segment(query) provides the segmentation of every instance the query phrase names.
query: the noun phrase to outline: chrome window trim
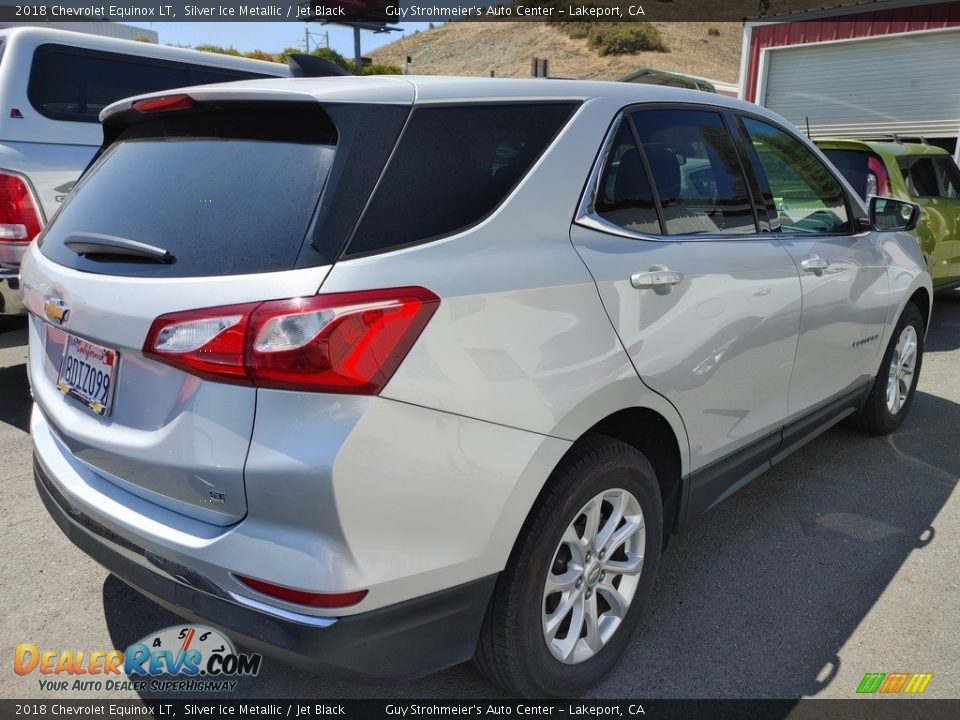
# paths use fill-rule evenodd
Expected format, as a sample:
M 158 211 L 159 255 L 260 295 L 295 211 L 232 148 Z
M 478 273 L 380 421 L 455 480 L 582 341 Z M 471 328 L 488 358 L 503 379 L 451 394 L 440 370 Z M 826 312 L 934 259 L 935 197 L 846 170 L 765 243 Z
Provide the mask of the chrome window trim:
M 608 158 L 616 135 L 627 113 L 644 110 L 644 105 L 630 105 L 618 111 L 605 136 L 599 153 L 592 167 L 574 219 L 573 224 L 609 235 L 638 240 L 657 242 L 715 242 L 720 241 L 808 239 L 818 237 L 860 237 L 868 231 L 857 229 L 853 204 L 843 183 L 817 153 L 819 149 L 815 145 L 813 154 L 840 185 L 843 192 L 851 230 L 845 233 L 804 233 L 764 230 L 758 232 L 738 234 L 706 233 L 670 235 L 649 234 L 633 231 L 606 220 L 596 212 L 595 201 L 599 188 L 599 177 Z M 765 123 L 785 133 L 809 150 L 810 146 L 801 138 L 774 120 L 748 110 L 726 108 L 705 103 L 696 103 L 696 109 L 721 113 L 730 111 L 739 118 L 750 117 Z M 647 109 L 679 108 L 690 107 L 690 104 L 654 103 Z M 755 202 L 750 202 L 756 213 L 763 208 Z
M 574 220 L 574 224 L 606 234 L 632 239 L 656 242 L 709 242 L 759 239 L 766 240 L 777 239 L 780 235 L 771 232 L 733 233 L 728 234 L 714 233 L 665 235 L 640 233 L 615 224 L 605 219 L 596 212 L 595 202 L 599 187 L 599 178 L 610 154 L 613 143 L 627 112 L 641 109 L 632 107 L 619 110 L 609 128 L 601 146 L 601 150 L 593 165 Z M 721 109 L 705 104 L 702 109 L 721 111 Z

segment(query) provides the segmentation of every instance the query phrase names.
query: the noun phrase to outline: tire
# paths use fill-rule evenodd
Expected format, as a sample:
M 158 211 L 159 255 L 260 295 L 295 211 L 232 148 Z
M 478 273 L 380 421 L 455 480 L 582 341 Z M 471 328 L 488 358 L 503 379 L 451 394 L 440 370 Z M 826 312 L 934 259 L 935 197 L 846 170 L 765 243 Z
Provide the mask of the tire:
M 908 302 L 893 332 L 869 396 L 863 408 L 851 421 L 854 426 L 871 435 L 877 436 L 889 434 L 899 428 L 905 420 L 913 401 L 922 366 L 924 342 L 924 321 L 920 310 L 912 303 Z M 909 357 L 901 357 L 901 341 L 912 337 L 915 343 L 913 354 L 912 372 L 905 375 L 901 372 L 898 378 L 893 375 L 907 368 Z M 892 384 L 897 384 L 897 400 L 892 399 Z M 909 382 L 904 394 L 903 389 L 905 380 Z
M 522 529 L 505 570 L 499 578 L 479 638 L 475 662 L 482 673 L 497 684 L 522 697 L 566 697 L 578 695 L 599 681 L 617 662 L 638 623 L 654 585 L 663 541 L 663 508 L 655 471 L 644 455 L 630 445 L 602 435 L 590 435 L 575 445 L 554 471 Z M 582 538 L 568 533 L 587 536 L 587 514 L 598 509 L 596 539 L 611 537 L 602 556 L 595 541 L 586 546 Z M 596 631 L 581 637 L 590 623 L 582 624 L 579 635 L 572 630 L 578 618 L 583 618 L 591 611 L 601 618 Z M 563 579 L 564 590 L 547 594 L 547 577 Z M 629 602 L 615 611 L 610 588 Z M 551 612 L 553 640 L 548 643 L 545 614 Z M 616 525 L 608 524 L 617 507 L 626 510 Z M 566 662 L 559 658 L 571 647 Z M 565 615 L 559 605 L 571 605 Z

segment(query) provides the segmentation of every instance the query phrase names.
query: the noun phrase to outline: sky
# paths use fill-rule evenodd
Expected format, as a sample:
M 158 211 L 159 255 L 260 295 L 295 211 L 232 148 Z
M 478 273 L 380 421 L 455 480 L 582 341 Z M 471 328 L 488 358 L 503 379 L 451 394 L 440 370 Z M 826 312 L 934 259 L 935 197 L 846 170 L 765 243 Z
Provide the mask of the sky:
M 160 44 L 197 45 L 207 43 L 228 47 L 232 46 L 241 51 L 259 49 L 268 52 L 278 52 L 288 47 L 303 47 L 306 29 L 311 32 L 311 50 L 315 47 L 320 35 L 329 32 L 330 47 L 348 57 L 353 56 L 353 29 L 342 27 L 292 21 L 275 21 L 271 22 L 162 22 L 158 23 L 130 22 L 125 23 L 158 31 Z M 377 47 L 402 37 L 400 32 L 378 34 L 362 31 L 361 44 L 364 55 Z M 403 28 L 404 34 L 409 35 L 418 29 L 426 30 L 428 23 L 403 22 L 393 25 Z

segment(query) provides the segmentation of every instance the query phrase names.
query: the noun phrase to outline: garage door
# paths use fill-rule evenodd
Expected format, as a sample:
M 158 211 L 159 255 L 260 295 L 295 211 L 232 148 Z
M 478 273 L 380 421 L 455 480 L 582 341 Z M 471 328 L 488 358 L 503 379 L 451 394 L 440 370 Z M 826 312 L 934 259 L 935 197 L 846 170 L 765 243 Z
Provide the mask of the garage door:
M 781 114 L 802 128 L 808 120 L 813 135 L 866 136 L 892 132 L 940 137 L 957 137 L 960 122 L 960 30 L 772 49 L 766 52 L 766 80 L 760 103 Z

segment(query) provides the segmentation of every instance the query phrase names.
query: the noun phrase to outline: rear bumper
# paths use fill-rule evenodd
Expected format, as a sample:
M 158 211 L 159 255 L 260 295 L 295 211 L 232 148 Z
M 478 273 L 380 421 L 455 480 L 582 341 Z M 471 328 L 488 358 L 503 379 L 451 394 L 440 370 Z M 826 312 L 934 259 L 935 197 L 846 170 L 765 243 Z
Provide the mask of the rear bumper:
M 185 618 L 221 629 L 249 648 L 305 669 L 355 677 L 378 678 L 411 678 L 425 675 L 469 659 L 473 654 L 487 604 L 496 580 L 496 575 L 377 610 L 339 618 L 326 618 L 289 613 L 263 612 L 235 601 L 230 594 L 183 567 L 175 566 L 109 530 L 68 501 L 44 471 L 41 463 L 34 457 L 34 473 L 38 492 L 49 513 L 71 542 L 133 588 L 169 610 Z
M 19 276 L 19 270 L 15 268 L 10 268 L 0 267 L 0 315 L 20 315 L 25 314 L 25 310 L 22 299 Z

